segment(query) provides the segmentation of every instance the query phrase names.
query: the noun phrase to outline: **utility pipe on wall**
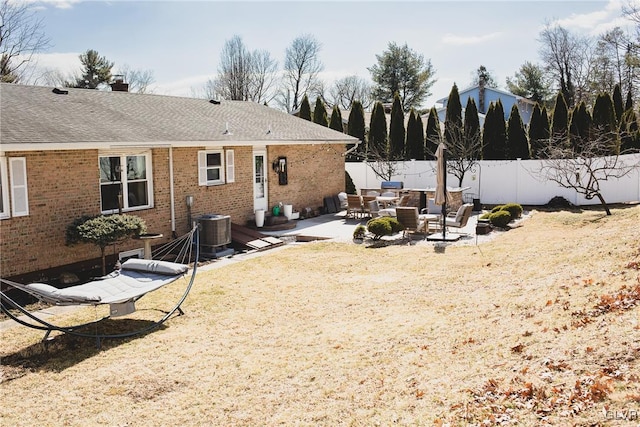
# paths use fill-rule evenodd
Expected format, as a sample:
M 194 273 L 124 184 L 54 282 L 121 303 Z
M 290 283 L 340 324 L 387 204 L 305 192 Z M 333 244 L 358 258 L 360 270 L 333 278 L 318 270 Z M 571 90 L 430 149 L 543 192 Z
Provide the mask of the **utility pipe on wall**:
M 174 185 L 173 163 L 172 145 L 169 148 L 169 171 L 170 193 L 170 205 L 171 225 L 172 235 L 175 239 L 176 235 L 176 231 L 175 208 Z

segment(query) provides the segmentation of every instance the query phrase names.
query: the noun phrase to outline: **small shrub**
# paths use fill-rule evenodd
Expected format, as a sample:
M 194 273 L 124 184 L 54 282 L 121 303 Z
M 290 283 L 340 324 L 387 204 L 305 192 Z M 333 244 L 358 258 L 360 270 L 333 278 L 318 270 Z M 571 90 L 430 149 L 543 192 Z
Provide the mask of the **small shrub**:
M 499 210 L 490 214 L 489 217 L 490 223 L 496 227 L 505 228 L 512 219 L 510 212 L 506 210 Z
M 523 210 L 522 206 L 520 204 L 514 203 L 509 203 L 502 206 L 501 209 L 502 210 L 508 211 L 511 215 L 512 219 L 520 218 L 522 214 Z
M 499 211 L 502 210 L 502 209 L 504 205 L 498 205 L 491 209 L 490 213 L 494 213 Z
M 490 215 L 492 214 L 488 212 L 483 214 L 480 217 L 480 219 L 489 219 Z
M 380 217 L 369 220 L 367 224 L 367 229 L 370 233 L 374 234 L 374 240 L 379 240 L 383 236 L 391 235 L 399 232 L 403 230 L 403 226 L 399 223 L 397 219 L 393 217 Z
M 358 224 L 354 230 L 353 235 L 354 240 L 355 239 L 363 239 L 365 235 L 366 229 L 364 225 Z

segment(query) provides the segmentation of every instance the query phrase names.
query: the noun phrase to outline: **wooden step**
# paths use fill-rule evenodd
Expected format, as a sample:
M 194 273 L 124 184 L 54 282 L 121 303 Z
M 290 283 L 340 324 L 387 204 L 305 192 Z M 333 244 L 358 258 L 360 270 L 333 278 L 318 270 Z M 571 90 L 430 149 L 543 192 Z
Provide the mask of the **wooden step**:
M 231 225 L 232 241 L 239 244 L 258 250 L 265 250 L 285 244 L 282 240 L 272 236 L 265 235 L 254 229 L 233 223 Z

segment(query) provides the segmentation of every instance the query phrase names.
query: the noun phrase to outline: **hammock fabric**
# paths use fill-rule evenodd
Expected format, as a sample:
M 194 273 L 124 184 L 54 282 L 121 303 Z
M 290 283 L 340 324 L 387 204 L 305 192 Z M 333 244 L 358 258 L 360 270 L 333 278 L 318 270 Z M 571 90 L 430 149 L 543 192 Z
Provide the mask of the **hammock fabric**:
M 158 327 L 175 313 L 184 314 L 180 307 L 186 298 L 193 284 L 195 278 L 199 253 L 198 228 L 194 227 L 189 233 L 163 246 L 154 252 L 152 260 L 140 259 L 129 259 L 122 264 L 121 268 L 107 275 L 84 284 L 61 289 L 42 283 L 22 284 L 0 278 L 2 283 L 25 292 L 48 304 L 61 306 L 78 305 L 93 305 L 110 304 L 110 318 L 132 313 L 135 309 L 135 302 L 143 296 L 188 275 L 189 271 L 189 262 L 193 258 L 193 265 L 189 282 L 182 297 L 174 307 L 159 320 L 140 330 L 116 334 L 104 334 L 84 332 L 78 329 L 84 326 L 96 323 L 97 321 L 69 327 L 57 326 L 42 319 L 27 310 L 7 295 L 4 291 L 0 291 L 2 312 L 15 321 L 25 326 L 46 331 L 43 341 L 47 339 L 50 333 L 54 330 L 73 335 L 96 338 L 99 346 L 102 338 L 119 338 L 132 336 L 148 332 Z M 14 315 L 9 309 L 15 309 L 32 321 L 26 321 Z M 164 260 L 170 256 L 174 261 Z

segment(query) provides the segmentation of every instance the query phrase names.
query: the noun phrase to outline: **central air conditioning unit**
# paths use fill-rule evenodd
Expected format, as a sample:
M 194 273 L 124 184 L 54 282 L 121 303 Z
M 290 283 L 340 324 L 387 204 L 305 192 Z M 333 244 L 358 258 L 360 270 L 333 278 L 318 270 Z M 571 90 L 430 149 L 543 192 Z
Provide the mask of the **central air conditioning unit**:
M 231 229 L 231 217 L 228 215 L 212 214 L 206 214 L 197 218 L 200 230 L 200 236 L 199 240 L 200 244 L 200 250 L 202 254 L 212 254 L 215 256 L 218 248 L 224 249 L 232 242 Z

